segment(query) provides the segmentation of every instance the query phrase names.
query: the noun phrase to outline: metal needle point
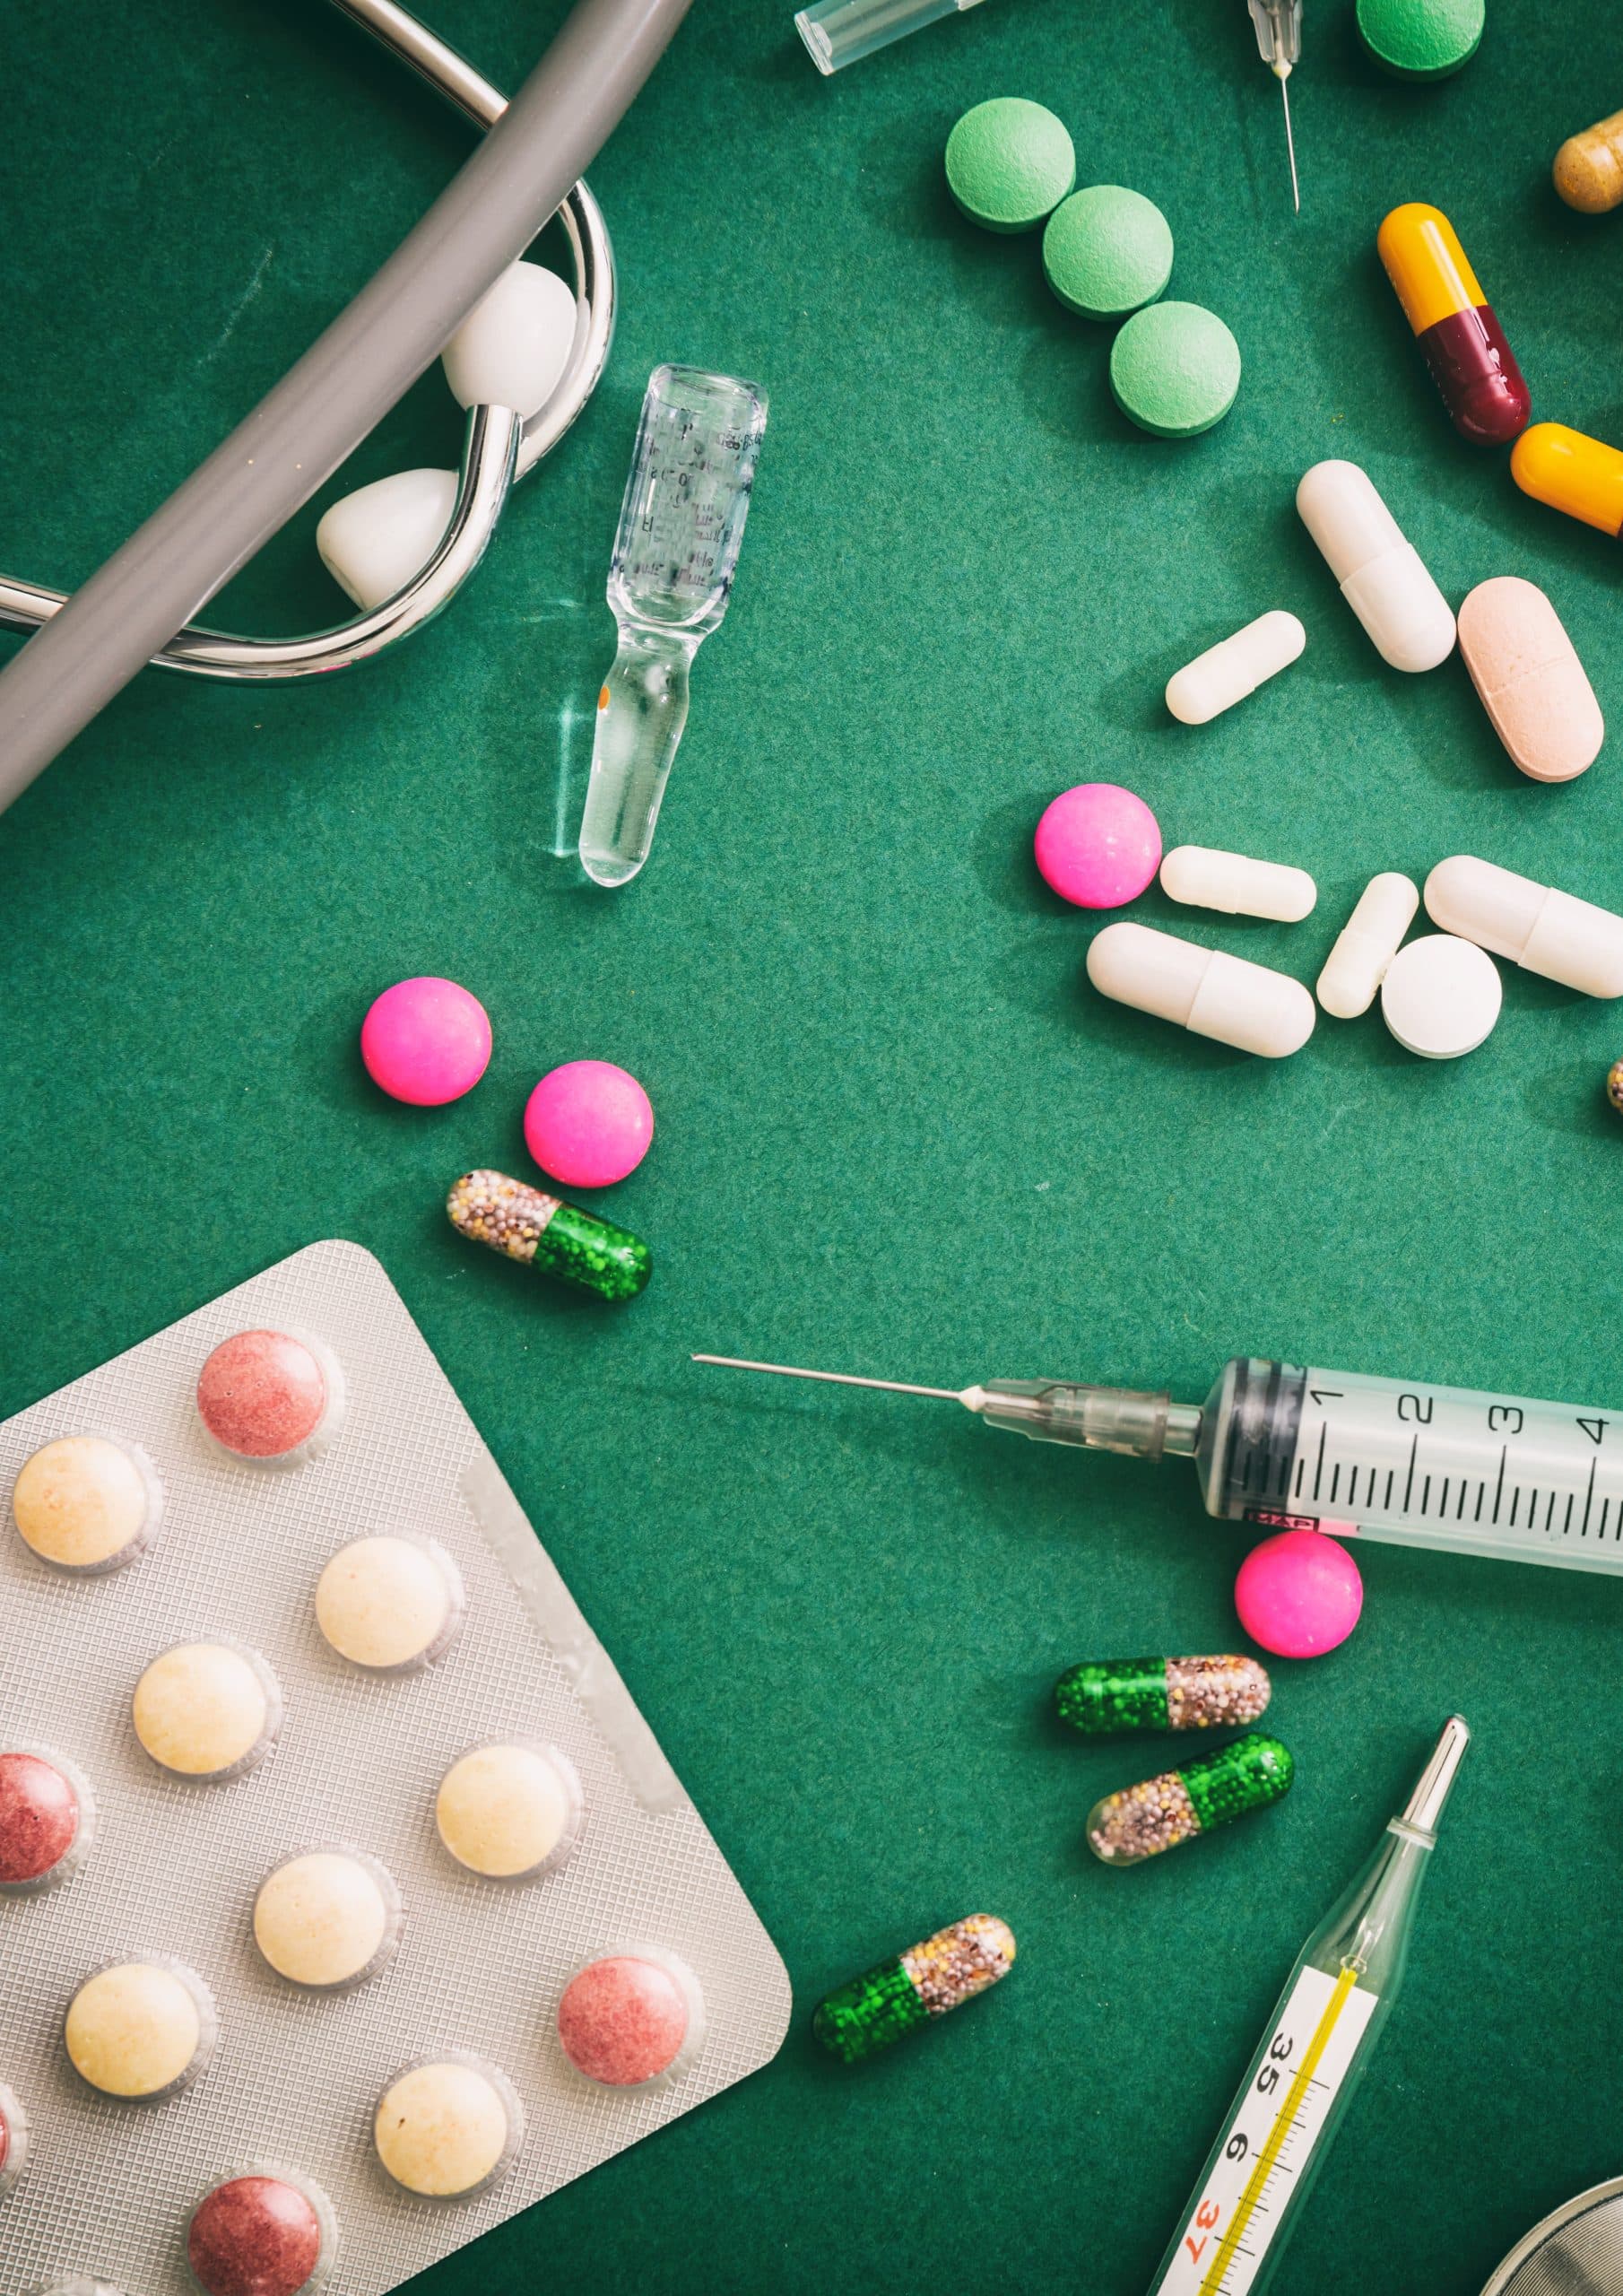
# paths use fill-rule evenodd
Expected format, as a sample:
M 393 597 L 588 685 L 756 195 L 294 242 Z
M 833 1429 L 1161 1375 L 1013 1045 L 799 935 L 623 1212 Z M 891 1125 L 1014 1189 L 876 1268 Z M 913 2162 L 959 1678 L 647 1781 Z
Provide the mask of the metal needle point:
M 1280 87 L 1292 187 L 1294 213 L 1300 214 L 1299 189 L 1289 100 L 1288 70 L 1278 74 Z
M 693 1353 L 691 1361 L 767 1373 L 958 1401 L 963 1401 L 963 1392 L 788 1366 L 706 1353 Z

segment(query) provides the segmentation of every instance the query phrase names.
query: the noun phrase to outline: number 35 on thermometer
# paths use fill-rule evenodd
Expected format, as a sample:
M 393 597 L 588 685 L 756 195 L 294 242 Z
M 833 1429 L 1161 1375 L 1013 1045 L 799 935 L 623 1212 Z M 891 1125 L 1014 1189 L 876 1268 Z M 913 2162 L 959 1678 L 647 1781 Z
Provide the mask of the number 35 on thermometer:
M 1349 1969 L 1337 1977 L 1306 1967 L 1298 1974 L 1249 2074 L 1214 2152 L 1191 2214 L 1153 2287 L 1167 2296 L 1242 2296 L 1254 2288 L 1286 2213 L 1305 2190 L 1309 2170 L 1378 2002 Z

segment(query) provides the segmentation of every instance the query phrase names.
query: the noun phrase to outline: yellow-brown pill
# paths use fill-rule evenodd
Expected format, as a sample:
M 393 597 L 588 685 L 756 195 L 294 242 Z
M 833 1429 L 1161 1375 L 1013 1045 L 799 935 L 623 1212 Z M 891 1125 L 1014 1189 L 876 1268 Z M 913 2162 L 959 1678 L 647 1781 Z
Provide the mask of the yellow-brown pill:
M 1566 141 L 1558 151 L 1552 170 L 1555 188 L 1565 204 L 1581 213 L 1597 214 L 1610 212 L 1623 203 L 1623 111 L 1618 111 Z

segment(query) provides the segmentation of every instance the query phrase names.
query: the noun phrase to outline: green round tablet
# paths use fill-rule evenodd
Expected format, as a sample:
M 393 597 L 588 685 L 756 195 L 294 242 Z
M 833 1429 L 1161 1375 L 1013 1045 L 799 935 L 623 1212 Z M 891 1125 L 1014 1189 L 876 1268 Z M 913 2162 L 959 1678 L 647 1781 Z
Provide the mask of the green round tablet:
M 1371 57 L 1387 70 L 1403 78 L 1431 80 L 1453 74 L 1470 60 L 1480 41 L 1485 25 L 1485 0 L 1358 0 L 1356 13 L 1359 33 Z
M 1051 291 L 1071 309 L 1096 318 L 1119 318 L 1154 300 L 1165 291 L 1172 268 L 1174 248 L 1170 229 L 1157 205 L 1139 193 L 1118 186 L 1102 184 L 1074 192 L 1052 213 L 1045 230 L 1041 250 L 1045 271 Z
M 1241 372 L 1241 353 L 1231 331 L 1212 312 L 1192 303 L 1164 300 L 1140 310 L 1122 327 L 1113 345 L 1110 364 L 1110 384 L 1118 406 L 1136 424 L 1159 437 L 1191 437 L 1211 427 L 1228 412 L 1237 393 Z
M 1005 98 L 982 102 L 959 117 L 948 140 L 944 161 L 949 188 L 959 207 L 974 221 L 993 230 L 1012 234 L 1036 228 L 1070 192 L 1075 181 L 1075 155 L 1071 137 L 1061 120 L 1043 106 L 1023 99 Z

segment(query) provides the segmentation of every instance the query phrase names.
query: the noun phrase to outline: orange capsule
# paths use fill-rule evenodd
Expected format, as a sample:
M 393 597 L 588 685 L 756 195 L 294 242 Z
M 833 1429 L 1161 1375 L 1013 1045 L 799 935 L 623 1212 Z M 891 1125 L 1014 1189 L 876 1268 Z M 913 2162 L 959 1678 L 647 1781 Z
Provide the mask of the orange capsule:
M 1616 537 L 1623 529 L 1623 451 L 1559 424 L 1541 423 L 1526 430 L 1517 441 L 1509 465 L 1515 483 L 1529 496 Z
M 1473 444 L 1503 445 L 1515 439 L 1529 422 L 1531 396 L 1495 314 L 1488 304 L 1450 222 L 1435 206 L 1410 202 L 1390 212 L 1379 228 L 1376 248 L 1457 431 Z

